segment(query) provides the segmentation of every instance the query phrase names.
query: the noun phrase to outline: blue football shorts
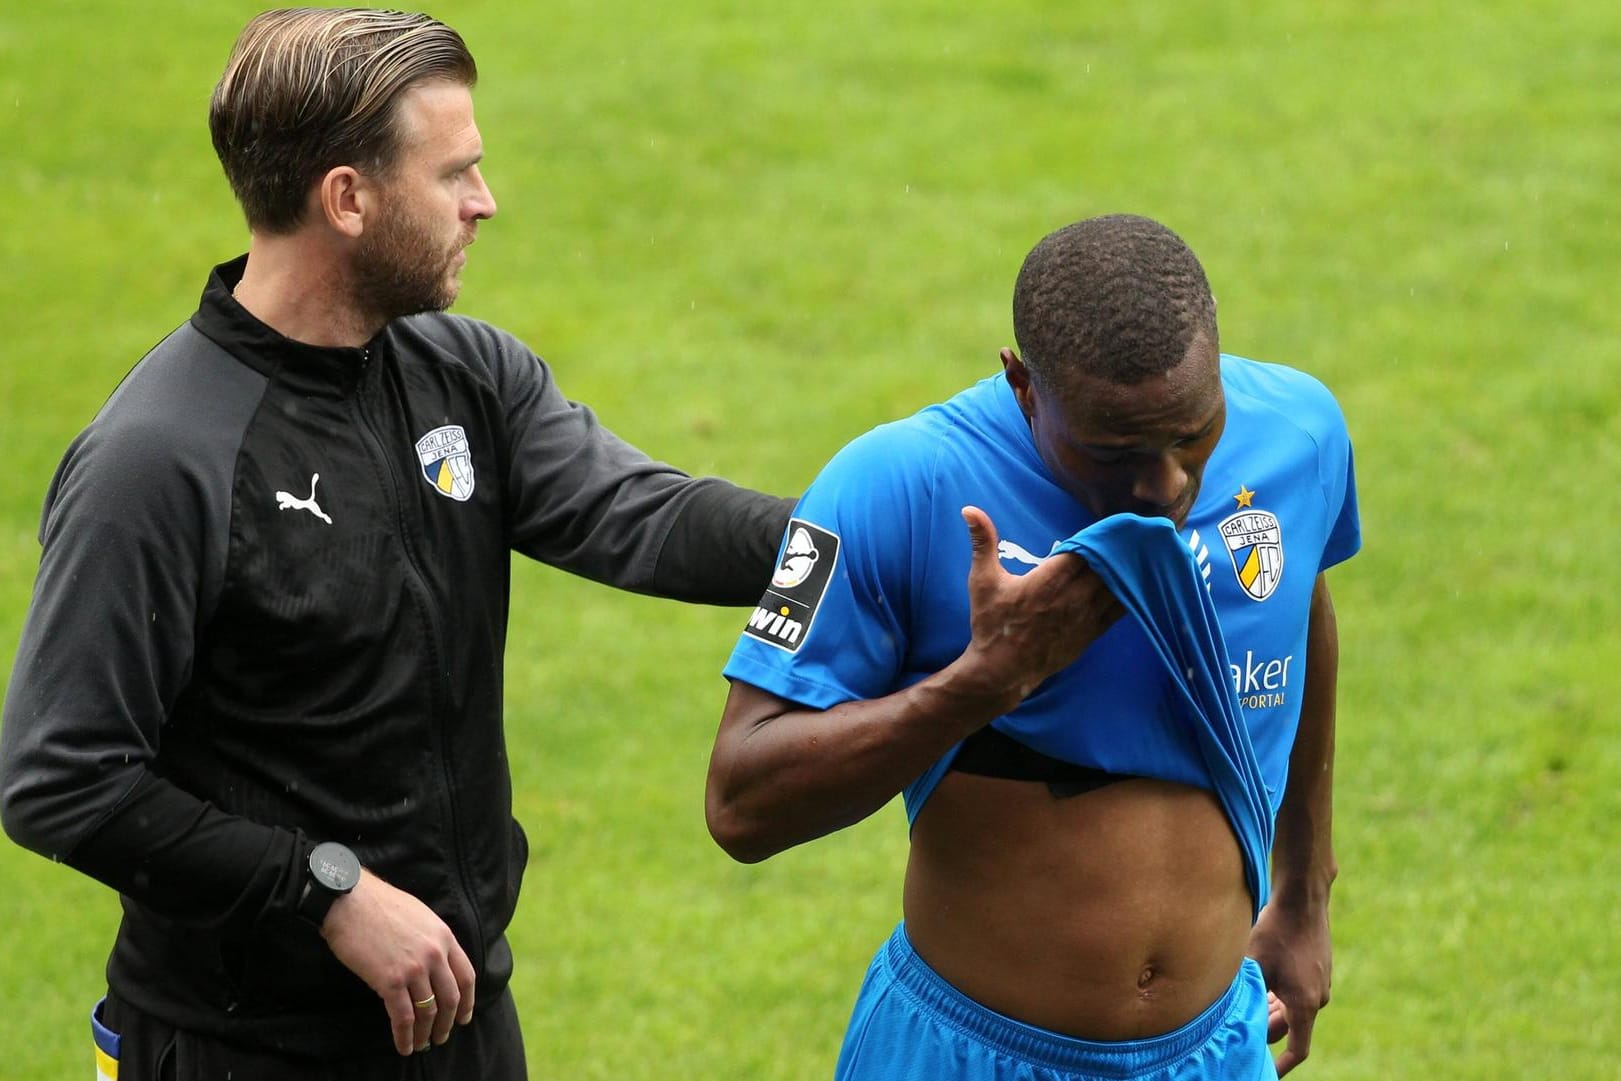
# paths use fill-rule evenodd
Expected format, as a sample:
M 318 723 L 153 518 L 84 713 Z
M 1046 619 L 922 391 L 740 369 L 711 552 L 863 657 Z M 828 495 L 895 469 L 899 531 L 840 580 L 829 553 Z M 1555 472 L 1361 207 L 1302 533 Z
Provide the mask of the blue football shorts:
M 1229 989 L 1195 1019 L 1175 1031 L 1141 1041 L 1102 1042 L 1077 1039 L 1025 1024 L 991 1011 L 963 995 L 927 966 L 907 941 L 901 924 L 874 957 L 856 1003 L 836 1069 L 836 1081 L 1274 1081 L 1277 1076 L 1266 1042 L 1267 1015 L 1266 992 L 1259 966 L 1247 957 Z

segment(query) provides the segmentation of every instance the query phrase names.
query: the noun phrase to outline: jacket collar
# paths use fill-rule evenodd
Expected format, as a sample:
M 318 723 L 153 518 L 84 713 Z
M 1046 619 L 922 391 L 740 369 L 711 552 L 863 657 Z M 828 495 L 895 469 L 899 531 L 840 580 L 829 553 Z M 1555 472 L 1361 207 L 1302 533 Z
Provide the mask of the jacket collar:
M 191 320 L 195 328 L 249 366 L 267 376 L 314 387 L 322 385 L 344 389 L 355 386 L 367 368 L 386 329 L 364 347 L 322 347 L 291 340 L 255 317 L 232 296 L 244 273 L 248 256 L 243 255 L 214 267 L 208 279 L 198 309 Z

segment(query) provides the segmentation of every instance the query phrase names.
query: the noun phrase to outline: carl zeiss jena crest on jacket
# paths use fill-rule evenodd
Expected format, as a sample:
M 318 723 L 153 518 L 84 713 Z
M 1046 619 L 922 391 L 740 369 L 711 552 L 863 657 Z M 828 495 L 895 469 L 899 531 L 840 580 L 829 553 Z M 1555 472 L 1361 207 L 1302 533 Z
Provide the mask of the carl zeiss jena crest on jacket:
M 475 478 L 469 443 L 464 429 L 458 425 L 445 425 L 428 432 L 417 441 L 416 450 L 424 477 L 428 484 L 441 494 L 458 501 L 467 501 L 474 491 Z

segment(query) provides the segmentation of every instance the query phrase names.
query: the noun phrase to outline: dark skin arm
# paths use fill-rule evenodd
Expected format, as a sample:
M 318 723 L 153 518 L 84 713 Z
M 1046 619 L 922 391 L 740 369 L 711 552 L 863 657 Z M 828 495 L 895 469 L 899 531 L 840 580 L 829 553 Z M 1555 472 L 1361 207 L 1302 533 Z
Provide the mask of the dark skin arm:
M 1248 952 L 1260 965 L 1277 1004 L 1270 1014 L 1269 1041 L 1287 1035 L 1287 1044 L 1275 1061 L 1279 1075 L 1284 1075 L 1308 1057 L 1316 1013 L 1330 1001 L 1331 949 L 1328 918 L 1329 892 L 1337 871 L 1331 843 L 1332 789 L 1338 657 L 1337 625 L 1325 577 L 1317 576 L 1309 615 L 1306 675 L 1300 722 L 1290 761 L 1290 780 L 1279 812 L 1273 849 L 1272 895 L 1252 932 Z
M 841 829 L 875 812 L 957 741 L 1015 707 L 1048 676 L 1070 664 L 1123 613 L 1123 608 L 1084 561 L 1070 554 L 1054 556 L 1024 576 L 1011 575 L 998 564 L 996 529 L 984 512 L 970 506 L 963 511 L 974 551 L 968 581 L 972 641 L 959 659 L 919 683 L 883 698 L 848 702 L 825 711 L 805 708 L 745 683 L 733 682 L 713 751 L 706 790 L 706 815 L 712 836 L 731 855 L 742 862 L 757 862 L 787 848 Z

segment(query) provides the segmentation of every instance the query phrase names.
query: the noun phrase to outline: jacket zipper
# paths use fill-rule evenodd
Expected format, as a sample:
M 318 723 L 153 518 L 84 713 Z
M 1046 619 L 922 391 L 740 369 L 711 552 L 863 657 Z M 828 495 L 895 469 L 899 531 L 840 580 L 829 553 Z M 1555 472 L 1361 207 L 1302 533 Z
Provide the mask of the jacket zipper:
M 456 839 L 456 876 L 465 906 L 473 921 L 476 943 L 461 943 L 473 960 L 476 973 L 484 972 L 486 942 L 478 896 L 471 886 L 465 859 L 465 847 L 461 842 L 460 818 L 452 765 L 452 750 L 444 717 L 445 704 L 448 700 L 439 613 L 421 566 L 416 539 L 407 514 L 407 500 L 385 438 L 376 420 L 365 407 L 374 357 L 369 347 L 362 351 L 362 375 L 352 401 L 352 407 L 372 445 L 375 458 L 386 477 L 410 584 L 424 615 L 428 637 L 436 661 L 431 715 L 439 737 L 440 776 L 443 794 L 449 808 L 451 833 Z

